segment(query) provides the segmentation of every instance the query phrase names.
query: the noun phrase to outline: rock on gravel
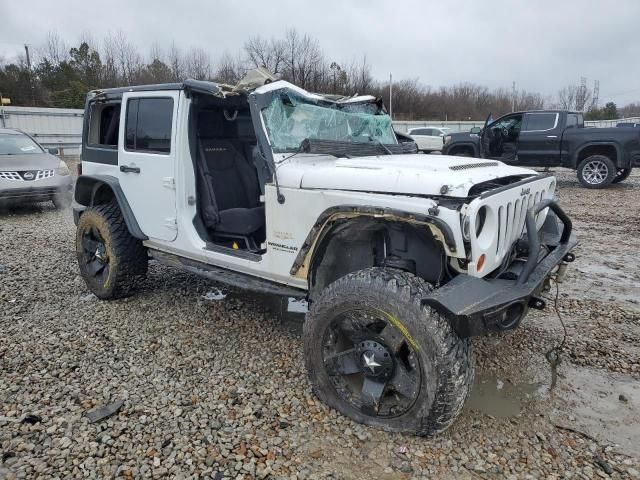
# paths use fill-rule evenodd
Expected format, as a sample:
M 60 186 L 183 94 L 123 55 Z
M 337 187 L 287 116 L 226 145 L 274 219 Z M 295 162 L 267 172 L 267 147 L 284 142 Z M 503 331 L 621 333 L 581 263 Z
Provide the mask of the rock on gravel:
M 640 380 L 638 278 L 640 179 L 635 173 L 628 182 L 600 192 L 579 188 L 573 174 L 561 172 L 559 196 L 574 220 L 582 242 L 577 259 L 561 289 L 558 305 L 569 335 L 562 349 L 557 392 L 548 392 L 551 376 L 544 354 L 559 343 L 562 330 L 552 310 L 533 314 L 518 331 L 474 340 L 479 378 L 490 378 L 489 387 L 448 431 L 432 439 L 391 434 L 359 425 L 335 413 L 312 396 L 304 369 L 300 335 L 275 316 L 272 299 L 227 288 L 154 263 L 136 297 L 103 303 L 89 293 L 79 276 L 74 256 L 74 226 L 70 214 L 45 204 L 0 212 L 0 478 L 383 478 L 638 478 L 640 452 L 624 443 L 626 430 L 613 424 L 601 424 L 597 433 L 588 419 L 607 413 L 585 413 L 585 402 L 597 395 L 571 393 L 574 386 L 590 393 L 590 374 L 603 379 L 604 399 L 611 398 L 633 430 L 639 429 L 637 392 L 626 385 Z M 85 414 L 120 399 L 125 403 L 112 416 L 91 424 Z M 558 428 L 552 423 L 560 416 L 574 431 Z M 489 413 L 488 404 L 505 406 Z M 225 299 L 211 294 L 222 291 Z

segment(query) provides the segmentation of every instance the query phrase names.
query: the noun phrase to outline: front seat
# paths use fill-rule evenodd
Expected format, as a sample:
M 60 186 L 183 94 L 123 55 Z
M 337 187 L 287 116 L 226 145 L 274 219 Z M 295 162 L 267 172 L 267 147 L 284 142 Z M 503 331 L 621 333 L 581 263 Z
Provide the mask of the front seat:
M 247 236 L 253 234 L 265 226 L 265 215 L 264 206 L 259 205 L 260 190 L 255 169 L 238 151 L 230 140 L 199 138 L 200 156 L 202 160 L 201 191 L 201 208 L 205 225 L 217 233 L 230 235 Z

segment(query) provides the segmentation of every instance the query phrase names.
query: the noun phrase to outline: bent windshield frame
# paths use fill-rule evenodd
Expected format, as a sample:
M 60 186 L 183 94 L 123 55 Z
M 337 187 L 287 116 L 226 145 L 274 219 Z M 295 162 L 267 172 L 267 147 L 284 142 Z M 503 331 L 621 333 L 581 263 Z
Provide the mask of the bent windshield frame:
M 308 99 L 288 92 L 273 96 L 269 104 L 261 112 L 267 135 L 274 153 L 283 153 L 299 151 L 302 142 L 306 139 L 328 140 L 344 143 L 367 143 L 398 144 L 394 133 L 391 119 L 383 110 L 373 103 L 341 103 Z
M 36 142 L 26 135 L 20 134 L 0 134 L 0 155 L 25 155 L 44 152 L 40 146 Z

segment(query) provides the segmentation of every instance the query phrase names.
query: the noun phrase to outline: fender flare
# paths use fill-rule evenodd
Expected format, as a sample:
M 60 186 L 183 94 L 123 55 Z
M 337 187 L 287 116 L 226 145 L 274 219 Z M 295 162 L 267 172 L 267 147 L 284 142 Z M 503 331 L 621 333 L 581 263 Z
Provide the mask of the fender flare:
M 446 146 L 446 154 L 449 155 L 451 150 L 456 149 L 460 147 L 469 148 L 473 151 L 474 158 L 479 158 L 480 154 L 479 153 L 479 148 L 477 144 L 473 142 L 466 141 L 464 142 L 460 142 L 452 143 Z
M 106 186 L 112 193 L 117 202 L 129 231 L 132 236 L 141 240 L 148 240 L 148 236 L 144 234 L 140 227 L 121 187 L 118 178 L 110 175 L 81 175 L 76 182 L 74 194 L 74 200 L 79 206 L 77 214 L 74 211 L 74 215 L 78 218 L 86 208 L 94 205 L 97 192 L 101 187 Z
M 624 168 L 630 166 L 631 166 L 630 162 L 625 161 L 622 154 L 619 146 L 617 143 L 609 141 L 599 141 L 595 140 L 586 143 L 580 146 L 572 156 L 572 168 L 577 169 L 579 163 L 578 158 L 581 152 L 587 148 L 594 146 L 613 147 L 616 152 L 616 156 L 617 160 L 615 163 L 616 167 Z
M 343 205 L 328 208 L 321 213 L 311 229 L 299 251 L 290 270 L 290 275 L 294 276 L 307 275 L 318 244 L 322 241 L 324 236 L 331 228 L 333 221 L 338 219 L 364 216 L 393 219 L 411 223 L 427 225 L 438 233 L 437 235 L 451 252 L 456 252 L 456 244 L 453 232 L 447 223 L 435 216 L 409 212 L 383 207 L 367 207 L 352 205 Z

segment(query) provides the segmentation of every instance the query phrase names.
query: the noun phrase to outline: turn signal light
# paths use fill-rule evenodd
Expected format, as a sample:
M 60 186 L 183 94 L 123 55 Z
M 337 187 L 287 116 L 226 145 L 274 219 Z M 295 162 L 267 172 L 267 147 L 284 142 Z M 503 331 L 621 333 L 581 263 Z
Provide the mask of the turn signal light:
M 481 254 L 476 263 L 476 271 L 479 272 L 481 271 L 484 265 L 485 261 L 485 254 Z

